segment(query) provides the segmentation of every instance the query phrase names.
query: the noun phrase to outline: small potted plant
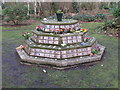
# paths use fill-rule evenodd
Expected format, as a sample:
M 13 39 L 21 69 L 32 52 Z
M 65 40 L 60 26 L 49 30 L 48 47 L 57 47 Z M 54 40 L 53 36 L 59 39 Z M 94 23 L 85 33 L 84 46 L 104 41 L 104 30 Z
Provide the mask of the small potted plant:
M 58 21 L 62 21 L 63 12 L 60 10 L 59 9 L 56 13 L 57 19 Z
M 29 39 L 30 35 L 30 33 L 26 32 L 22 35 L 25 39 L 25 40 Z

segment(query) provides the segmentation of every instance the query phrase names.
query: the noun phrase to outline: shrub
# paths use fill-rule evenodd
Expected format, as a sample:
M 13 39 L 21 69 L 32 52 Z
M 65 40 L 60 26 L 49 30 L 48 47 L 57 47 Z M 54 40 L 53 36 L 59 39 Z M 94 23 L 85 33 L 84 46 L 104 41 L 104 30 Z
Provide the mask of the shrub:
M 120 7 L 116 7 L 111 9 L 113 16 L 117 18 L 118 17 L 120 17 Z
M 87 22 L 91 21 L 95 21 L 97 19 L 93 16 L 91 16 L 87 14 L 83 14 L 81 15 L 77 15 L 73 16 L 73 19 L 84 21 L 89 21 Z
M 111 21 L 107 19 L 104 21 L 104 24 L 98 27 L 96 30 L 102 31 L 109 30 L 111 27 L 111 29 L 116 28 L 116 26 L 115 19 L 111 20 Z
M 107 18 L 106 17 L 104 14 L 97 14 L 96 13 L 95 18 L 99 20 L 103 20 Z
M 3 13 L 6 17 L 7 16 L 5 20 L 8 22 L 12 21 L 14 24 L 18 24 L 24 20 L 29 19 L 29 16 L 27 14 L 28 10 L 26 5 L 25 7 L 25 5 L 21 7 L 21 5 L 14 5 L 16 6 L 12 6 L 4 9 Z
M 79 7 L 78 2 L 72 2 L 73 10 L 74 8 L 75 13 L 78 13 L 79 11 Z
M 112 8 L 110 9 L 114 17 L 116 18 L 115 21 L 116 24 L 120 25 L 120 7 L 114 7 L 116 8 Z
M 71 18 L 78 20 L 82 19 L 81 18 L 81 15 L 77 15 L 79 14 L 75 15 Z

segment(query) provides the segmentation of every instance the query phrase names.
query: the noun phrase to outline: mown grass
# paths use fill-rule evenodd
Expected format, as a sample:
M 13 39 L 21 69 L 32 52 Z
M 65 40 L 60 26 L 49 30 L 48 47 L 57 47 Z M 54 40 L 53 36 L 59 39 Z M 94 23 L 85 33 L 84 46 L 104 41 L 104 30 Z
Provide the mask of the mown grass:
M 97 26 L 103 24 L 101 23 L 85 23 L 87 24 L 82 24 L 82 26 L 90 31 L 90 35 L 94 36 L 98 41 L 98 42 L 106 47 L 105 53 L 102 59 L 102 61 L 97 64 L 93 66 L 88 66 L 80 67 L 72 69 L 64 70 L 57 70 L 49 68 L 46 68 L 34 66 L 28 66 L 19 64 L 20 60 L 18 56 L 15 56 L 18 54 L 15 54 L 15 48 L 21 44 L 23 43 L 22 33 L 26 32 L 30 32 L 32 31 L 30 29 L 24 30 L 23 31 L 21 26 L 21 30 L 13 31 L 4 31 L 4 29 L 2 35 L 3 51 L 2 55 L 6 57 L 3 58 L 3 87 L 13 88 L 17 87 L 15 88 L 50 88 L 48 87 L 56 88 L 54 87 L 60 88 L 58 87 L 65 88 L 118 88 L 118 40 L 115 38 L 104 35 L 99 34 L 94 32 L 94 30 Z M 41 70 L 46 69 L 47 73 L 45 73 Z M 18 26 L 17 29 L 19 29 Z M 13 64 L 16 63 L 18 64 Z
M 13 26 L 0 26 L 1 27 L 2 27 L 2 30 L 20 30 L 31 29 L 35 29 L 37 25 L 41 25 L 39 24 L 33 24 L 35 25 L 31 25 L 19 26 L 15 26 L 17 27 Z

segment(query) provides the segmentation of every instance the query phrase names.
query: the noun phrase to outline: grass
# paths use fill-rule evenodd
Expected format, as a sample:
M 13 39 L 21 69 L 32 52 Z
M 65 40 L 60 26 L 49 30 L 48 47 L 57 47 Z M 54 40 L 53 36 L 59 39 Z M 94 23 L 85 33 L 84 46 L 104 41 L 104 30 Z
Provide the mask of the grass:
M 33 25 L 20 26 L 15 27 L 15 26 L 0 26 L 1 27 L 2 27 L 2 30 L 22 30 L 31 29 L 29 30 L 34 29 L 35 29 L 36 26 L 40 24 L 35 24 Z
M 23 39 L 21 35 L 25 32 L 31 32 L 31 30 L 35 27 L 29 26 L 31 29 L 27 29 L 25 30 L 23 29 L 28 27 L 21 27 L 20 31 L 19 29 L 18 31 L 19 27 L 16 27 L 17 30 L 13 31 L 4 31 L 6 27 L 4 29 L 2 33 L 3 53 L 2 51 L 3 61 L 3 87 L 10 88 L 16 87 L 17 88 L 51 88 L 49 87 L 54 88 L 118 88 L 118 40 L 115 38 L 104 35 L 98 34 L 94 32 L 94 30 L 97 26 L 103 24 L 101 23 L 85 23 L 87 24 L 82 24 L 82 28 L 83 27 L 89 30 L 91 35 L 97 39 L 99 43 L 105 46 L 106 48 L 105 53 L 103 57 L 101 62 L 93 66 L 88 66 L 80 67 L 72 69 L 64 70 L 57 70 L 50 68 L 46 68 L 34 66 L 30 66 L 22 65 L 19 63 L 20 58 L 17 55 L 15 49 L 18 46 L 23 43 Z M 45 73 L 41 70 L 46 69 L 47 73 Z

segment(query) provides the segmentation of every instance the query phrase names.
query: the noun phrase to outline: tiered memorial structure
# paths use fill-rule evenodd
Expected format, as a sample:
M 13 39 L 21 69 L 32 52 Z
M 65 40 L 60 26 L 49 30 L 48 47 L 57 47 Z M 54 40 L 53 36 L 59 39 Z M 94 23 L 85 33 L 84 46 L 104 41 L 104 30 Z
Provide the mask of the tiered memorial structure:
M 24 44 L 24 49 L 20 50 L 16 49 L 22 61 L 31 63 L 42 64 L 48 64 L 63 67 L 61 66 L 66 66 L 78 64 L 88 62 L 97 61 L 95 60 L 100 60 L 104 51 L 105 47 L 97 43 L 96 39 L 93 37 L 89 36 L 88 31 L 88 30 L 82 28 L 78 21 L 77 20 L 67 19 L 63 19 L 62 21 L 58 21 L 55 19 L 48 19 L 50 20 L 45 20 L 41 21 L 40 27 L 39 31 L 38 29 L 36 29 L 32 31 L 32 35 L 29 39 L 25 40 Z M 98 47 L 100 49 L 98 54 L 96 54 L 92 53 L 92 49 L 96 48 L 94 47 Z

